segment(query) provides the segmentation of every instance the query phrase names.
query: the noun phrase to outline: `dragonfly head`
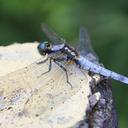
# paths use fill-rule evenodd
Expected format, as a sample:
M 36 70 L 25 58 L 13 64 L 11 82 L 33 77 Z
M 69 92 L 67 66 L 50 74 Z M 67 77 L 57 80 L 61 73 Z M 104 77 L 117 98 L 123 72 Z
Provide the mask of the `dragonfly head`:
M 37 46 L 39 47 L 37 47 L 39 52 L 41 55 L 45 55 L 51 53 L 51 47 L 52 47 L 51 43 L 50 43 L 46 41 L 42 42 Z

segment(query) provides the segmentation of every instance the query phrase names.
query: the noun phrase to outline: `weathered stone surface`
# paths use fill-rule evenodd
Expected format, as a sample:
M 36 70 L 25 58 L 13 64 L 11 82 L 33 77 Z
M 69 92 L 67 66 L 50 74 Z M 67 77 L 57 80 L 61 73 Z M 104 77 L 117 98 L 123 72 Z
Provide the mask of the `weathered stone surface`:
M 67 84 L 66 79 L 65 72 L 61 69 L 57 65 L 53 63 L 52 71 L 46 74 L 41 76 L 43 72 L 47 71 L 49 62 L 39 65 L 35 63 L 38 59 L 42 58 L 39 54 L 36 49 L 38 42 L 33 42 L 35 43 L 15 44 L 10 46 L 4 47 L 0 47 L 0 106 L 0 128 L 29 128 L 33 127 L 38 128 L 58 128 L 77 127 L 79 121 L 86 119 L 86 110 L 89 110 L 90 108 L 88 97 L 91 95 L 90 83 L 89 82 L 93 79 L 85 72 L 81 72 L 81 70 L 74 65 L 67 65 L 68 72 L 70 81 L 74 88 Z M 88 128 L 88 124 L 85 123 L 84 127 Z

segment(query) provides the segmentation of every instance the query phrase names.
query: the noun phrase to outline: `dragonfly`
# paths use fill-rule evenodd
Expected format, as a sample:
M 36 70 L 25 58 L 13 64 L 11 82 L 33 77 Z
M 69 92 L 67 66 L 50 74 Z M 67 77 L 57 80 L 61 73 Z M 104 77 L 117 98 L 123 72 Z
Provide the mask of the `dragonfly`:
M 67 86 L 67 81 L 66 83 L 65 75 L 61 69 L 54 63 L 52 65 L 52 71 L 47 74 L 40 77 L 39 77 L 43 72 L 47 71 L 47 67 L 49 66 L 49 62 L 48 61 L 42 65 L 38 64 L 37 63 L 44 59 L 44 58 L 39 55 L 37 51 L 34 52 L 36 53 L 30 52 L 32 55 L 36 55 L 36 57 L 31 59 L 40 58 L 29 65 L 20 69 L 17 65 L 18 69 L 18 70 L 15 71 L 0 77 L 0 117 L 2 120 L 1 127 L 6 127 L 7 123 L 7 119 L 12 119 L 10 120 L 12 121 L 8 122 L 8 127 L 16 125 L 14 126 L 20 127 L 22 123 L 22 120 L 24 120 L 29 117 L 34 120 L 34 122 L 28 121 L 26 121 L 28 122 L 23 124 L 23 126 L 33 125 L 34 124 L 35 126 L 35 119 L 38 123 L 40 128 L 41 127 L 54 127 L 58 126 L 62 127 L 62 124 L 67 126 L 73 126 L 76 120 L 73 116 L 75 111 L 76 113 L 78 108 L 79 107 L 74 107 L 73 111 L 69 111 L 65 110 L 65 105 L 69 107 L 66 108 L 72 108 L 71 105 L 76 103 L 81 102 L 80 104 L 84 102 L 86 97 L 90 94 L 90 90 L 89 86 L 84 87 L 85 83 L 88 85 L 87 80 L 88 82 L 88 78 L 74 65 L 68 66 L 68 74 L 70 77 L 70 82 L 71 82 L 73 86 L 72 90 L 70 86 Z M 66 58 L 59 53 L 58 52 L 58 58 L 65 60 L 65 59 Z M 3 54 L 3 60 L 0 61 L 7 60 L 4 62 L 8 63 L 7 58 L 6 53 L 5 54 L 5 58 Z M 24 58 L 24 54 L 23 53 L 22 55 L 22 50 L 18 49 L 18 53 L 20 53 L 21 51 L 21 58 Z M 73 117 L 68 123 L 65 123 L 65 119 L 69 119 L 69 117 Z M 15 123 L 17 118 L 18 121 L 22 117 L 21 122 L 20 120 L 18 124 Z M 84 111 L 86 107 L 82 107 L 84 108 L 81 110 Z M 30 48 L 32 44 L 26 47 Z M 31 58 L 30 55 L 25 55 L 27 56 Z M 37 47 L 37 44 L 33 44 L 34 46 L 36 45 Z M 18 61 L 16 63 L 20 64 Z M 7 57 L 10 59 L 10 56 Z M 15 58 L 12 60 L 11 61 L 15 60 Z M 7 52 L 7 54 L 9 53 L 11 52 Z M 61 62 L 62 64 L 62 60 L 60 60 Z M 55 54 L 56 57 L 57 55 L 57 54 Z M 34 60 L 29 59 L 32 61 Z M 3 66 L 2 65 L 1 70 Z M 1 62 L 0 65 L 1 67 Z M 83 113 L 82 116 L 83 118 Z
M 92 48 L 91 41 L 86 29 L 83 27 L 80 28 L 79 37 L 79 42 L 77 50 L 69 45 L 69 43 L 61 37 L 55 32 L 50 28 L 47 25 L 43 24 L 42 27 L 43 32 L 45 33 L 48 38 L 52 43 L 45 41 L 46 42 L 41 42 L 38 46 L 38 50 L 41 55 L 45 55 L 47 54 L 49 55 L 47 59 L 46 59 L 47 61 L 49 57 L 50 59 L 50 63 L 48 73 L 51 69 L 51 61 L 52 59 L 55 63 L 56 61 L 59 66 L 63 60 L 69 63 L 70 64 L 74 63 L 79 66 L 78 67 L 93 73 L 99 74 L 99 75 L 119 81 L 123 83 L 128 84 L 128 77 L 125 76 L 117 73 L 105 68 L 102 64 L 99 63 L 99 59 Z M 68 75 L 66 69 L 61 65 L 60 67 L 66 72 L 67 80 L 67 81 L 71 86 L 71 84 L 69 81 Z M 58 54 L 62 54 L 62 58 L 60 58 L 56 56 Z M 54 54 L 54 57 L 51 56 Z M 44 62 L 39 62 L 42 63 Z M 59 61 L 59 65 L 58 63 Z

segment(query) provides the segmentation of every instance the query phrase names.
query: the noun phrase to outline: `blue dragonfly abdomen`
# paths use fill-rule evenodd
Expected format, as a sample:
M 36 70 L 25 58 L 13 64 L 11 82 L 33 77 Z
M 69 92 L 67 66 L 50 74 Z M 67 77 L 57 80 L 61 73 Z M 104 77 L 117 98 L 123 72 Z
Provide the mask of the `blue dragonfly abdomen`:
M 78 59 L 78 62 L 80 66 L 84 69 L 98 74 L 102 75 L 106 77 L 109 77 L 113 79 L 117 80 L 126 84 L 128 84 L 128 77 L 122 75 L 112 71 L 101 66 L 90 61 L 84 57 L 80 56 Z

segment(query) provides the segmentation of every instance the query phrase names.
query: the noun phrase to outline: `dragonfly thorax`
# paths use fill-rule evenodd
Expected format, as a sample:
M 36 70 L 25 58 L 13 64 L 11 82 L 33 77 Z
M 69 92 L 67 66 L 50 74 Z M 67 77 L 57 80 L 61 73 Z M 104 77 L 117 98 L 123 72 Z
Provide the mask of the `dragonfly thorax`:
M 65 43 L 65 47 L 62 49 L 63 53 L 67 55 L 68 60 L 72 60 L 76 59 L 79 55 L 77 51 L 73 48 L 66 44 Z

